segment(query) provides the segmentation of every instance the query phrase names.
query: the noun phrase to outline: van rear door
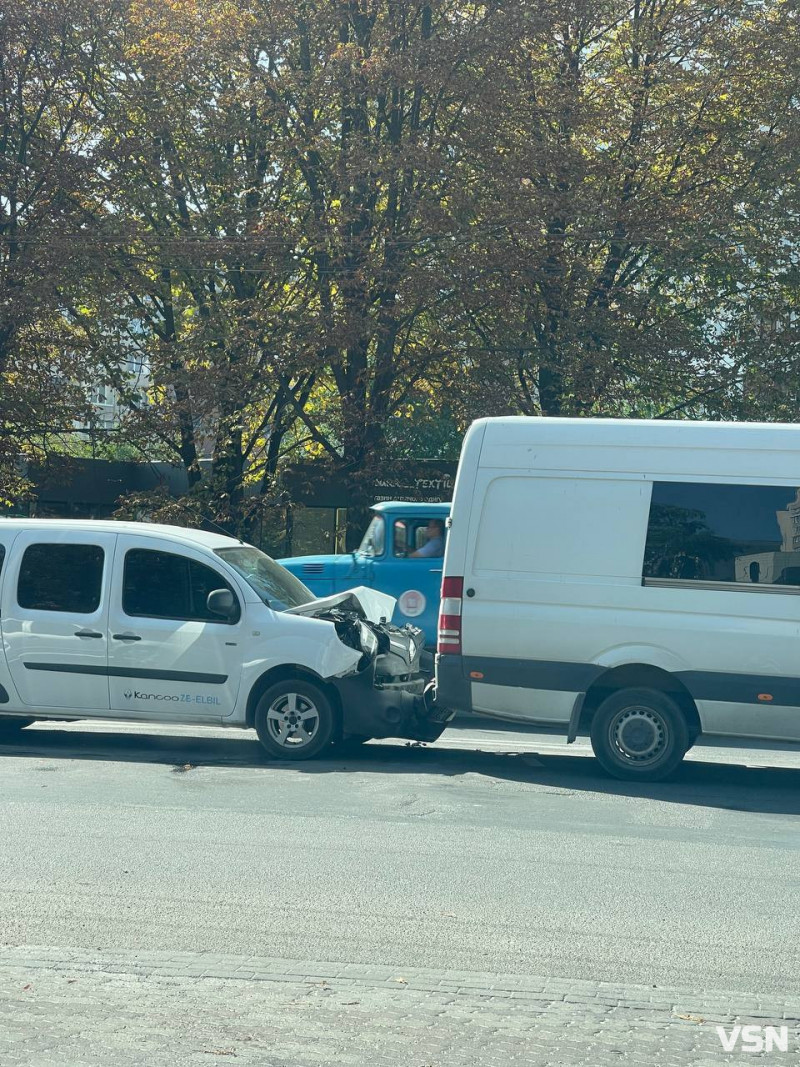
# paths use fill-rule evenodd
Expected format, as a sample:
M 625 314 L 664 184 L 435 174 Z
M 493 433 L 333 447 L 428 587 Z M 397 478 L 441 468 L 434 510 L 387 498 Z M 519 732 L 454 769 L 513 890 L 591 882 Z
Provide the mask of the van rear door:
M 3 585 L 2 630 L 9 671 L 22 703 L 41 710 L 70 708 L 92 715 L 109 712 L 107 623 L 110 581 L 116 534 L 59 528 L 55 523 L 52 530 L 41 528 L 23 532 L 15 539 Z

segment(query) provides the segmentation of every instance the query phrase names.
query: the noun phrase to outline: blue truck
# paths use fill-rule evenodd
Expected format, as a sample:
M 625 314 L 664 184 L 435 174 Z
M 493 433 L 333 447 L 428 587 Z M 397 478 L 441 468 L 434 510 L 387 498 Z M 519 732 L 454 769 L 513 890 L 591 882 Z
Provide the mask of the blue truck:
M 450 513 L 450 503 L 379 502 L 372 507 L 373 516 L 358 549 L 351 554 L 310 555 L 280 559 L 280 563 L 299 578 L 315 595 L 321 598 L 361 585 L 389 594 L 398 600 L 392 621 L 399 626 L 409 622 L 424 630 L 427 647 L 435 647 L 446 523 Z

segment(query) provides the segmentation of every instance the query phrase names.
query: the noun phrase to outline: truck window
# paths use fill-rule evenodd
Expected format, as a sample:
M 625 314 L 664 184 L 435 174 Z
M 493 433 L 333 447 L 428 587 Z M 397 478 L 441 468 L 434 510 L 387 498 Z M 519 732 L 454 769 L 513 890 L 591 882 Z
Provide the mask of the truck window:
M 653 485 L 642 577 L 652 579 L 736 583 L 752 586 L 774 585 L 800 587 L 800 488 L 788 487 L 673 482 L 657 482 Z
M 209 592 L 220 589 L 227 589 L 234 592 L 228 582 L 213 569 L 181 555 L 156 550 L 132 549 L 126 553 L 124 566 L 122 604 L 123 612 L 128 616 L 211 622 L 223 625 L 238 622 L 239 613 L 230 621 L 209 611 L 206 603 Z
M 407 550 L 407 542 L 408 534 L 406 520 L 396 520 L 393 525 L 393 553 L 395 557 L 405 557 Z
M 89 544 L 40 543 L 29 546 L 24 552 L 18 581 L 17 602 L 22 609 L 63 612 L 85 615 L 93 614 L 100 606 L 104 560 L 104 551 L 100 546 Z
M 393 556 L 403 558 L 423 548 L 430 539 L 429 524 L 432 518 L 422 518 L 411 520 L 395 520 L 393 527 Z M 441 538 L 442 551 L 435 551 L 430 554 L 433 558 L 442 555 L 444 542 Z M 435 536 L 439 535 L 438 527 Z
M 369 525 L 365 533 L 358 551 L 365 556 L 378 557 L 384 555 L 385 545 L 385 525 L 384 518 L 380 515 L 375 515 Z

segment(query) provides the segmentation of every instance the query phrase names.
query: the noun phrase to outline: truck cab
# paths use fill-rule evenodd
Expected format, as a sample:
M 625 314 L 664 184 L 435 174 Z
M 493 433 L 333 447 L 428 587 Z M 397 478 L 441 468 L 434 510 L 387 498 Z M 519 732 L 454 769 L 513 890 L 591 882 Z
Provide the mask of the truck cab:
M 372 509 L 372 518 L 358 549 L 350 554 L 313 555 L 285 558 L 278 561 L 305 584 L 318 597 L 326 597 L 359 586 L 366 586 L 395 597 L 397 602 L 392 621 L 397 625 L 411 623 L 424 631 L 427 647 L 435 644 L 447 517 L 450 513 L 450 503 L 378 502 Z M 437 531 L 441 532 L 441 542 L 437 537 Z

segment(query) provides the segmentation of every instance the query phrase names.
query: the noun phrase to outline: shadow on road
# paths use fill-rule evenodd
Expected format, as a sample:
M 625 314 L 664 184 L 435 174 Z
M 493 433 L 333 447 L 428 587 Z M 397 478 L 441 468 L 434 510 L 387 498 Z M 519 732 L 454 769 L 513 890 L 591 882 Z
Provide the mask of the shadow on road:
M 514 751 L 512 738 L 507 752 L 481 750 L 479 739 L 474 750 L 447 746 L 446 738 L 431 747 L 374 742 L 368 745 L 307 762 L 271 762 L 251 733 L 232 731 L 229 737 L 133 733 L 37 727 L 20 735 L 14 742 L 0 745 L 0 761 L 5 757 L 161 764 L 181 771 L 187 766 L 253 768 L 267 772 L 317 774 L 480 775 L 497 780 L 562 789 L 573 792 L 598 793 L 750 812 L 800 815 L 800 770 L 782 767 L 748 767 L 728 762 L 686 761 L 671 781 L 648 784 L 616 781 L 604 775 L 592 757 Z

